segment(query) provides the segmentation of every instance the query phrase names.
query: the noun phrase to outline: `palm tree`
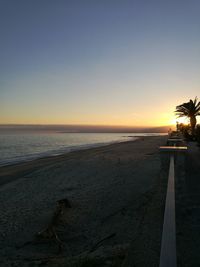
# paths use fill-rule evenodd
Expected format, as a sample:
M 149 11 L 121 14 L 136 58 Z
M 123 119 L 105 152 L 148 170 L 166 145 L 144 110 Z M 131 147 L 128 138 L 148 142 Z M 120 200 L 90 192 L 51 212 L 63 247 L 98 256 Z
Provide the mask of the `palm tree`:
M 194 101 L 190 99 L 190 101 L 182 104 L 176 107 L 176 111 L 175 112 L 178 117 L 188 117 L 190 120 L 191 130 L 193 137 L 194 135 L 195 127 L 197 122 L 196 117 L 196 116 L 200 115 L 200 101 L 198 102 L 197 96 L 194 100 Z

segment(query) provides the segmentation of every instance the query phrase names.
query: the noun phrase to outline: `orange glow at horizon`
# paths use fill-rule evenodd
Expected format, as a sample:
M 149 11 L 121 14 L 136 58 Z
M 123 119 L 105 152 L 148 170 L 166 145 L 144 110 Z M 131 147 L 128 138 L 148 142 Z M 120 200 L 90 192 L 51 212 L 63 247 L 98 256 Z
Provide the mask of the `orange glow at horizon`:
M 170 114 L 166 113 L 159 114 L 158 112 L 148 116 L 143 114 L 138 115 L 133 113 L 134 114 L 128 114 L 114 115 L 108 114 L 106 117 L 105 114 L 101 116 L 90 115 L 84 116 L 75 116 L 72 118 L 66 118 L 63 115 L 46 117 L 47 116 L 42 116 L 35 118 L 34 116 L 20 117 L 22 118 L 12 116 L 11 118 L 6 117 L 0 119 L 0 124 L 58 124 L 63 125 L 61 124 L 76 125 L 96 125 L 94 126 L 101 125 L 105 126 L 138 127 L 155 127 L 172 125 L 176 125 L 177 119 Z
M 105 126 L 137 127 L 149 127 L 172 126 L 176 126 L 176 122 L 187 124 L 189 123 L 188 119 L 184 117 L 177 118 L 174 112 L 174 106 L 181 101 L 174 100 L 173 102 L 171 101 L 159 103 L 155 106 L 153 105 L 143 108 L 128 106 L 113 105 L 112 108 L 104 106 L 105 108 L 99 109 L 94 106 L 91 112 L 91 107 L 86 109 L 84 105 L 83 108 L 73 110 L 69 110 L 65 107 L 58 109 L 50 109 L 41 105 L 36 109 L 29 109 L 29 112 L 26 112 L 26 109 L 21 107 L 18 111 L 14 113 L 11 109 L 6 111 L 6 107 L 0 115 L 0 124 L 43 124 L 78 125 Z

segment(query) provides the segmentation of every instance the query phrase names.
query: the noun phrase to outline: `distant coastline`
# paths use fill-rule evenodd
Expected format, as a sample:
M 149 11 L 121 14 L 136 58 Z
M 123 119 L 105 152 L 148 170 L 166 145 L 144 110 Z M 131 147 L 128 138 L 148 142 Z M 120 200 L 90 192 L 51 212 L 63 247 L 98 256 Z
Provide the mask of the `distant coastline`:
M 147 127 L 143 126 L 139 127 L 129 126 L 118 126 L 96 125 L 57 125 L 52 124 L 47 125 L 37 124 L 0 124 L 0 133 L 3 132 L 11 130 L 16 132 L 25 131 L 29 132 L 30 131 L 46 131 L 51 132 L 49 131 L 64 133 L 167 133 L 169 129 L 173 127 L 174 126 L 165 126 Z

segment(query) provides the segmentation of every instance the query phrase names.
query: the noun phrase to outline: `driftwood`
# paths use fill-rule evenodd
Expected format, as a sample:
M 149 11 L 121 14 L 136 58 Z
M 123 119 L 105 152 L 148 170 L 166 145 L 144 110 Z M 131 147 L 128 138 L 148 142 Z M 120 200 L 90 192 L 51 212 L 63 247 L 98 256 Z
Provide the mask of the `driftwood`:
M 90 253 L 95 251 L 104 241 L 109 239 L 115 236 L 116 234 L 117 233 L 113 233 L 105 237 L 99 241 L 91 248 L 89 252 L 90 252 Z
M 18 261 L 22 260 L 31 262 L 36 261 L 43 261 L 41 262 L 46 263 L 51 260 L 56 259 L 67 259 L 69 258 L 63 255 L 53 255 L 55 256 L 41 257 L 37 257 L 33 258 L 27 257 L 29 258 L 17 258 L 12 260 Z M 90 253 L 91 253 L 98 249 L 98 247 L 102 245 L 103 242 L 116 236 L 116 233 L 113 233 L 109 235 L 100 240 L 96 243 L 93 246 L 90 250 L 85 251 L 80 254 L 74 257 L 77 259 L 80 258 L 80 259 L 84 257 L 88 257 Z M 31 242 L 26 242 L 29 243 Z
M 34 240 L 25 242 L 24 244 L 16 247 L 18 249 L 20 249 L 24 247 L 25 246 L 33 244 L 38 244 L 38 241 L 41 239 L 49 239 L 53 240 L 58 244 L 59 252 L 61 252 L 63 245 L 62 241 L 60 239 L 57 234 L 56 229 L 56 228 L 59 224 L 61 220 L 65 210 L 72 207 L 68 199 L 65 198 L 57 201 L 57 205 L 50 222 L 49 223 L 45 229 L 37 233 Z
M 58 244 L 59 252 L 62 250 L 63 243 L 62 242 L 58 236 L 56 230 L 56 228 L 59 224 L 66 208 L 71 208 L 71 205 L 68 199 L 62 199 L 57 201 L 57 206 L 55 211 L 50 222 L 47 227 L 43 230 L 37 233 L 36 237 L 39 238 L 51 239 L 55 241 Z

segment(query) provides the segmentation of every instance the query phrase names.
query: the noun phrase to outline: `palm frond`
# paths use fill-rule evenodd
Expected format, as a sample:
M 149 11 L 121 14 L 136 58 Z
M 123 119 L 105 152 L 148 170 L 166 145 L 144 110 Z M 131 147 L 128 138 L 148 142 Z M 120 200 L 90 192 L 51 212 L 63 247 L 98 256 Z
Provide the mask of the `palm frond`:
M 196 96 L 194 100 L 191 100 L 190 98 L 189 102 L 186 102 L 182 104 L 177 106 L 175 112 L 178 117 L 185 117 L 183 116 L 189 117 L 196 116 L 200 115 L 200 100 L 198 103 L 198 99 Z

